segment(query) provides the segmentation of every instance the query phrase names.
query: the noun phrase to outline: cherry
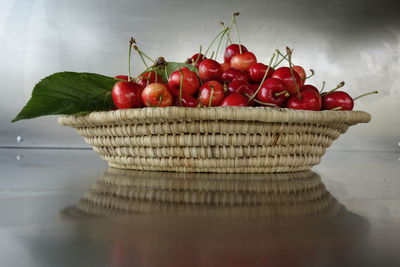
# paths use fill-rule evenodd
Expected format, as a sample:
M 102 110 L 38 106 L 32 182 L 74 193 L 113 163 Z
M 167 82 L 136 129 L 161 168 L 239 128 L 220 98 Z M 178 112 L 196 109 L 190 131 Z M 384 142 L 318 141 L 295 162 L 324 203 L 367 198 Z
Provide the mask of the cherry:
M 276 78 L 282 81 L 285 85 L 287 90 L 290 94 L 294 94 L 297 93 L 297 89 L 296 84 L 300 87 L 301 81 L 300 76 L 295 72 L 293 72 L 294 80 L 292 77 L 291 71 L 289 67 L 281 67 L 274 71 L 271 77 Z
M 304 85 L 306 78 L 307 78 L 306 73 L 303 67 L 296 65 L 291 67 L 293 68 L 292 69 L 299 75 L 301 82 L 299 85 L 300 88 L 303 84 Z
M 153 83 L 151 84 L 150 84 L 143 90 L 142 95 L 142 100 L 145 105 L 149 107 L 162 107 L 171 106 L 172 104 L 172 96 L 165 85 L 161 83 Z
M 303 85 L 300 89 L 300 91 L 308 90 L 312 90 L 316 92 L 317 93 L 319 93 L 319 91 L 315 86 L 307 84 L 308 85 Z
M 137 77 L 137 83 L 143 87 L 144 88 L 148 85 L 152 83 L 158 82 L 161 83 L 163 82 L 162 77 L 155 71 L 151 71 L 143 73 Z
M 203 60 L 207 58 L 202 54 L 200 53 L 195 53 L 197 54 L 194 54 L 191 58 L 192 63 L 196 65 L 195 66 L 197 69 L 202 61 Z
M 248 71 L 248 74 L 251 82 L 258 83 L 260 83 L 262 80 L 268 68 L 268 66 L 262 63 L 256 63 L 252 65 L 251 66 Z M 274 69 L 270 67 L 267 74 L 266 79 L 270 78 L 275 70 Z
M 201 86 L 199 90 L 198 101 L 204 105 L 207 106 L 217 106 L 220 104 L 224 97 L 224 89 L 221 83 L 220 83 L 216 81 L 208 81 Z
M 330 110 L 334 109 L 334 110 L 338 109 L 343 110 L 352 110 L 354 106 L 354 102 L 351 96 L 345 92 L 341 91 L 336 91 L 322 96 L 322 109 L 326 110 Z
M 288 108 L 306 110 L 313 110 L 317 111 L 322 109 L 321 108 L 322 103 L 320 94 L 315 92 L 314 90 L 304 90 L 297 94 L 292 95 L 288 100 L 286 108 Z
M 127 75 L 118 75 L 114 77 L 117 79 L 128 81 L 128 79 L 129 79 Z
M 248 106 L 248 98 L 239 93 L 232 93 L 223 99 L 220 105 L 221 106 L 242 106 L 240 107 Z
M 231 68 L 226 71 L 222 73 L 221 77 L 221 81 L 224 83 L 228 83 L 237 80 L 247 82 L 248 80 L 248 75 L 242 71 Z
M 237 69 L 242 71 L 247 72 L 251 66 L 252 65 L 257 62 L 257 60 L 255 56 L 252 52 L 244 52 L 246 53 L 238 54 L 234 55 L 232 58 L 230 63 L 232 68 Z
M 230 63 L 222 63 L 220 64 L 221 66 L 222 72 L 224 72 L 230 69 L 231 68 Z
M 247 82 L 239 80 L 234 80 L 228 84 L 228 92 L 231 93 L 250 94 L 253 90 L 253 88 Z
M 197 99 L 190 95 L 188 95 L 182 94 L 181 99 L 177 98 L 174 100 L 174 104 L 175 106 L 186 107 L 197 107 L 199 103 Z
M 219 80 L 222 73 L 222 69 L 220 64 L 216 61 L 212 59 L 205 59 L 200 63 L 199 68 L 199 74 L 200 78 L 204 81 L 217 80 Z
M 257 100 L 264 103 L 268 103 L 273 104 L 279 107 L 284 107 L 289 96 L 289 94 L 286 90 L 285 84 L 280 80 L 275 78 L 272 78 L 265 80 L 257 94 L 256 97 Z
M 232 44 L 227 47 L 226 48 L 224 55 L 224 62 L 226 63 L 230 63 L 233 56 L 237 54 L 240 54 L 240 48 L 238 44 Z M 247 48 L 243 45 L 241 45 L 242 54 L 248 52 Z
M 186 67 L 183 67 L 178 70 L 173 72 L 169 77 L 168 81 L 168 85 L 171 93 L 175 96 L 179 96 L 180 89 L 181 85 L 181 79 L 182 81 L 182 93 L 187 95 L 191 95 L 195 94 L 200 84 L 198 79 L 196 73 L 191 71 Z M 181 78 L 181 73 L 183 76 L 183 78 Z
M 115 106 L 119 109 L 135 108 L 139 108 L 143 106 L 143 104 L 141 100 L 141 95 L 143 88 L 138 84 L 133 82 L 123 81 L 118 81 L 120 82 L 116 82 L 112 89 L 112 98 Z

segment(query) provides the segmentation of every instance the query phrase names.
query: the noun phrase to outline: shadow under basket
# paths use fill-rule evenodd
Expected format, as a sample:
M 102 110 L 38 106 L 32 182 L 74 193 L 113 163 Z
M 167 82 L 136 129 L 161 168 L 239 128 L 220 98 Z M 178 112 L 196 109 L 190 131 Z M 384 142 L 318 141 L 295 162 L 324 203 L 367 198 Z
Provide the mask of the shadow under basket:
M 292 172 L 307 170 L 318 164 L 327 147 L 353 124 L 370 122 L 370 114 L 360 111 L 311 111 L 257 107 L 220 107 L 198 108 L 165 107 L 155 108 L 129 109 L 101 112 L 93 112 L 86 115 L 77 115 L 59 116 L 58 124 L 76 128 L 78 132 L 111 167 L 126 169 L 162 171 L 189 172 L 257 173 Z

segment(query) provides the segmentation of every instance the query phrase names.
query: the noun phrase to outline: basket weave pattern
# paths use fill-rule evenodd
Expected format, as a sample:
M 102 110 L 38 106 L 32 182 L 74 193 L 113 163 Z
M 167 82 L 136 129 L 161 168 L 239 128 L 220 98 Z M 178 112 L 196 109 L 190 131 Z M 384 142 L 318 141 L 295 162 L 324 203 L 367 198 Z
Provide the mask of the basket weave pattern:
M 257 107 L 236 107 L 190 108 L 169 107 L 165 108 L 155 108 L 133 109 L 102 112 L 93 112 L 87 115 L 77 116 L 59 116 L 59 124 L 74 127 L 87 143 L 93 146 L 94 150 L 113 167 L 127 169 L 188 172 L 227 172 L 232 173 L 261 172 L 265 173 L 278 172 L 290 172 L 308 170 L 314 165 L 318 164 L 327 147 L 353 124 L 370 121 L 370 114 L 359 111 L 306 111 Z

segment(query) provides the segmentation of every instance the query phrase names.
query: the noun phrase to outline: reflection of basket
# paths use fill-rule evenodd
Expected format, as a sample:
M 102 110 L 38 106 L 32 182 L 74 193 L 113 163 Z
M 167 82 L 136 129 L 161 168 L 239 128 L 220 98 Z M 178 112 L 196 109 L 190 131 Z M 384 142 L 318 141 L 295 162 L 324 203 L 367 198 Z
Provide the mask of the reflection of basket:
M 245 176 L 238 174 L 194 174 L 164 173 L 167 175 L 161 175 L 157 172 L 146 172 L 121 170 L 110 168 L 103 175 L 93 186 L 91 191 L 85 194 L 79 203 L 71 210 L 82 214 L 104 216 L 143 213 L 171 213 L 181 215 L 205 215 L 230 218 L 234 217 L 279 219 L 298 218 L 308 218 L 314 220 L 332 218 L 343 212 L 344 207 L 336 201 L 325 188 L 318 175 L 309 171 L 303 172 L 276 174 L 249 174 Z
M 58 124 L 76 127 L 79 134 L 85 137 L 85 141 L 94 147 L 95 151 L 113 167 L 127 169 L 187 172 L 234 172 L 238 173 L 253 172 L 290 172 L 308 170 L 314 165 L 318 164 L 327 147 L 353 124 L 370 121 L 370 114 L 359 111 L 307 111 L 258 107 L 229 107 L 195 108 L 166 107 L 168 108 L 153 108 L 133 109 L 91 113 L 83 116 L 61 116 Z

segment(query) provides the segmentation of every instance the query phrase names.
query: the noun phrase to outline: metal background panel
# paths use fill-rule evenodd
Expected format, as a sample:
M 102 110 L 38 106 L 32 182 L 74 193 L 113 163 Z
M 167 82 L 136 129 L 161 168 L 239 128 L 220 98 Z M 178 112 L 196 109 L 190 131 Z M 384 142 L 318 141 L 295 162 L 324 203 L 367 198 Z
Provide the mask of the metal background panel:
M 400 134 L 400 21 L 399 17 L 400 3 L 394 0 L 390 1 L 359 0 L 337 1 L 284 0 L 278 1 L 227 1 L 141 0 L 130 1 L 82 0 L 0 0 L 0 89 L 2 94 L 0 98 L 0 146 L 65 147 L 86 147 L 82 139 L 72 129 L 57 126 L 55 116 L 14 123 L 9 122 L 29 99 L 33 86 L 42 78 L 52 73 L 65 70 L 94 72 L 109 75 L 124 74 L 126 70 L 128 38 L 133 35 L 138 41 L 140 46 L 151 56 L 163 56 L 168 60 L 183 61 L 197 51 L 199 44 L 207 45 L 219 30 L 218 21 L 223 20 L 227 22 L 233 11 L 240 11 L 239 26 L 243 43 L 258 56 L 259 61 L 266 63 L 275 48 L 283 49 L 287 44 L 294 49 L 294 62 L 316 70 L 316 76 L 311 80 L 319 87 L 324 79 L 330 89 L 342 80 L 346 80 L 346 89 L 354 96 L 372 90 L 379 90 L 381 94 L 356 101 L 356 109 L 368 111 L 373 115 L 373 122 L 352 128 L 333 145 L 334 150 L 396 150 Z M 134 73 L 140 72 L 143 67 L 136 55 L 134 61 Z M 17 135 L 24 137 L 24 142 L 16 143 Z

